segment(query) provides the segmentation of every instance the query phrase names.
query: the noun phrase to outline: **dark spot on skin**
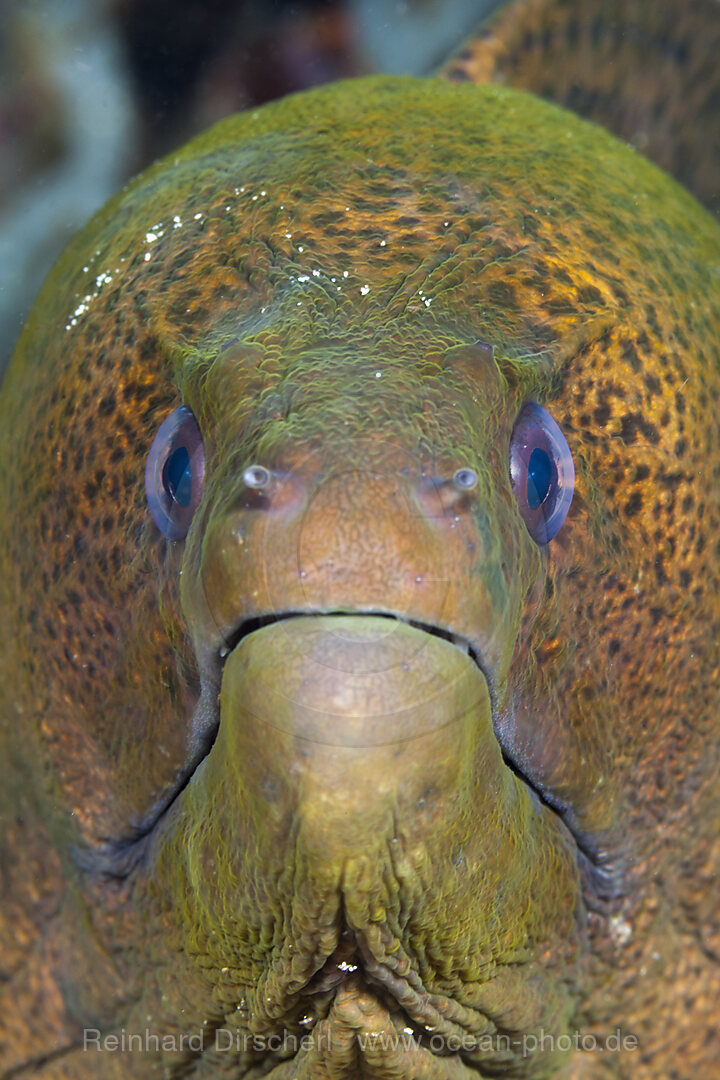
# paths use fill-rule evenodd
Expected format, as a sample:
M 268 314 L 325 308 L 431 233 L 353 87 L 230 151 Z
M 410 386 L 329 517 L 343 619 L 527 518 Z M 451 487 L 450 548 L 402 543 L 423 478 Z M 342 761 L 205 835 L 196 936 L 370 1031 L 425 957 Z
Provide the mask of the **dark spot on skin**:
M 665 488 L 673 492 L 682 484 L 685 478 L 681 473 L 676 473 L 674 474 L 663 474 L 659 475 L 658 480 Z
M 646 317 L 648 326 L 657 337 L 661 337 L 661 332 L 657 317 L 656 309 L 651 305 L 646 305 Z
M 114 393 L 109 393 L 102 398 L 98 404 L 98 415 L 101 417 L 107 417 L 116 409 L 116 399 Z
M 491 301 L 499 306 L 513 309 L 517 309 L 517 300 L 514 288 L 509 282 L 493 282 L 488 289 L 488 295 Z
M 580 303 L 591 305 L 592 304 L 599 305 L 603 304 L 603 298 L 602 294 L 598 288 L 592 285 L 588 285 L 578 290 L 578 299 Z
M 632 444 L 636 442 L 639 434 L 645 439 L 654 444 L 658 442 L 658 434 L 656 428 L 639 413 L 629 413 L 622 417 L 620 436 L 628 444 Z
M 641 362 L 637 350 L 632 342 L 628 341 L 623 344 L 623 357 L 630 365 L 633 371 L 638 372 L 641 366 Z
M 624 508 L 627 515 L 629 516 L 633 516 L 641 510 L 643 503 L 643 497 L 641 492 L 637 491 L 632 494 L 626 503 Z

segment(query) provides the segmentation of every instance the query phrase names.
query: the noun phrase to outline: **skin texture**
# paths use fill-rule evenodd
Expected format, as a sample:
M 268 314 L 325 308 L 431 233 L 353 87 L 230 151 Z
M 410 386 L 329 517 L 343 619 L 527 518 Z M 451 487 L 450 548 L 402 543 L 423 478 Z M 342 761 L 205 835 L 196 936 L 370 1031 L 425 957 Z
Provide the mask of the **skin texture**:
M 600 129 L 515 90 L 381 77 L 325 87 L 226 121 L 135 181 L 92 222 L 51 274 L 20 343 L 0 399 L 3 748 L 2 1067 L 6 1076 L 437 1080 L 491 1076 L 653 1080 L 715 1074 L 720 976 L 717 654 L 720 457 L 717 430 L 720 238 L 716 222 L 672 180 Z M 550 546 L 534 544 L 515 504 L 508 464 L 513 425 L 525 401 L 542 403 L 562 427 L 574 457 L 577 489 L 568 519 Z M 143 466 L 159 424 L 181 402 L 193 409 L 205 442 L 204 492 L 186 541 L 164 541 L 146 512 Z M 85 1029 L 141 1040 L 142 1050 L 82 1049 Z M 242 480 L 250 463 L 272 470 L 271 486 L 257 493 Z M 578 1048 L 575 1033 L 604 1042 L 619 1030 L 620 1050 Z M 478 485 L 463 494 L 450 481 L 459 467 L 477 470 Z
M 716 59 L 720 45 L 720 20 L 715 0 L 650 4 L 642 0 L 518 0 L 501 6 L 443 67 L 441 74 L 452 81 L 497 82 L 517 87 L 564 106 L 600 124 L 627 141 L 677 179 L 716 214 L 720 214 L 720 76 Z

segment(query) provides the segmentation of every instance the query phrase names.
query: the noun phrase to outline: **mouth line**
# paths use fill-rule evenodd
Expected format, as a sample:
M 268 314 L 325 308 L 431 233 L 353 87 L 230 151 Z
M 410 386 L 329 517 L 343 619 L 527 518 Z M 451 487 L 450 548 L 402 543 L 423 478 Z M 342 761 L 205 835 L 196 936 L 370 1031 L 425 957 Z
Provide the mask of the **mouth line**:
M 384 618 L 401 622 L 423 632 L 447 641 L 470 658 L 480 670 L 492 692 L 491 681 L 469 639 L 445 628 L 406 617 L 399 613 L 383 610 L 349 610 L 337 609 L 322 611 L 315 609 L 280 612 L 256 616 L 242 620 L 238 625 L 224 640 L 218 652 L 221 664 L 245 637 L 266 626 L 302 617 L 317 617 L 348 616 Z

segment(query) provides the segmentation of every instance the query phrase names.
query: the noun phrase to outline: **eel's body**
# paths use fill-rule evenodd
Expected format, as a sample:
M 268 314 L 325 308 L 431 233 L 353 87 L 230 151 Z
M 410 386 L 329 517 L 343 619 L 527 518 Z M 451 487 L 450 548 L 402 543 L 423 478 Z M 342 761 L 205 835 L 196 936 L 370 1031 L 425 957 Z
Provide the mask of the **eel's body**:
M 501 1075 L 570 1080 L 711 1080 L 718 1076 L 720 797 L 718 686 L 720 483 L 720 228 L 679 184 L 598 127 L 513 88 L 376 77 L 324 87 L 225 121 L 134 181 L 96 217 L 51 273 L 22 337 L 0 397 L 1 834 L 0 1075 L 39 1080 L 174 1077 L 292 1080 L 460 1080 Z

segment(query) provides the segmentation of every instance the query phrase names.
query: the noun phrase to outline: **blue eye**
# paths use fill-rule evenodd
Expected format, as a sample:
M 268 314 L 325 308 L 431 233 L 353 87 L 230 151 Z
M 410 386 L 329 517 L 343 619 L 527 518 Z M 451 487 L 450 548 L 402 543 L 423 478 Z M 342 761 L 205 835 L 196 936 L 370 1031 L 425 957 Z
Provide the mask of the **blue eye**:
M 556 470 L 553 462 L 548 452 L 537 446 L 532 452 L 528 464 L 527 489 L 527 501 L 530 509 L 535 510 L 541 506 L 550 493 L 552 485 L 556 478 Z
M 192 494 L 192 479 L 189 454 L 186 446 L 179 446 L 167 460 L 163 468 L 163 486 L 173 501 L 183 507 L 189 506 Z
M 158 529 L 170 540 L 179 540 L 185 537 L 199 503 L 204 475 L 204 453 L 201 433 L 191 410 L 182 405 L 168 416 L 158 429 L 147 460 L 145 476 L 146 498 L 151 515 Z
M 574 467 L 571 453 L 562 431 L 549 413 L 536 403 L 527 403 L 520 412 L 513 430 L 510 452 L 510 471 L 512 487 L 522 516 L 533 540 L 539 544 L 546 544 L 556 536 L 565 520 L 571 504 L 574 488 Z

